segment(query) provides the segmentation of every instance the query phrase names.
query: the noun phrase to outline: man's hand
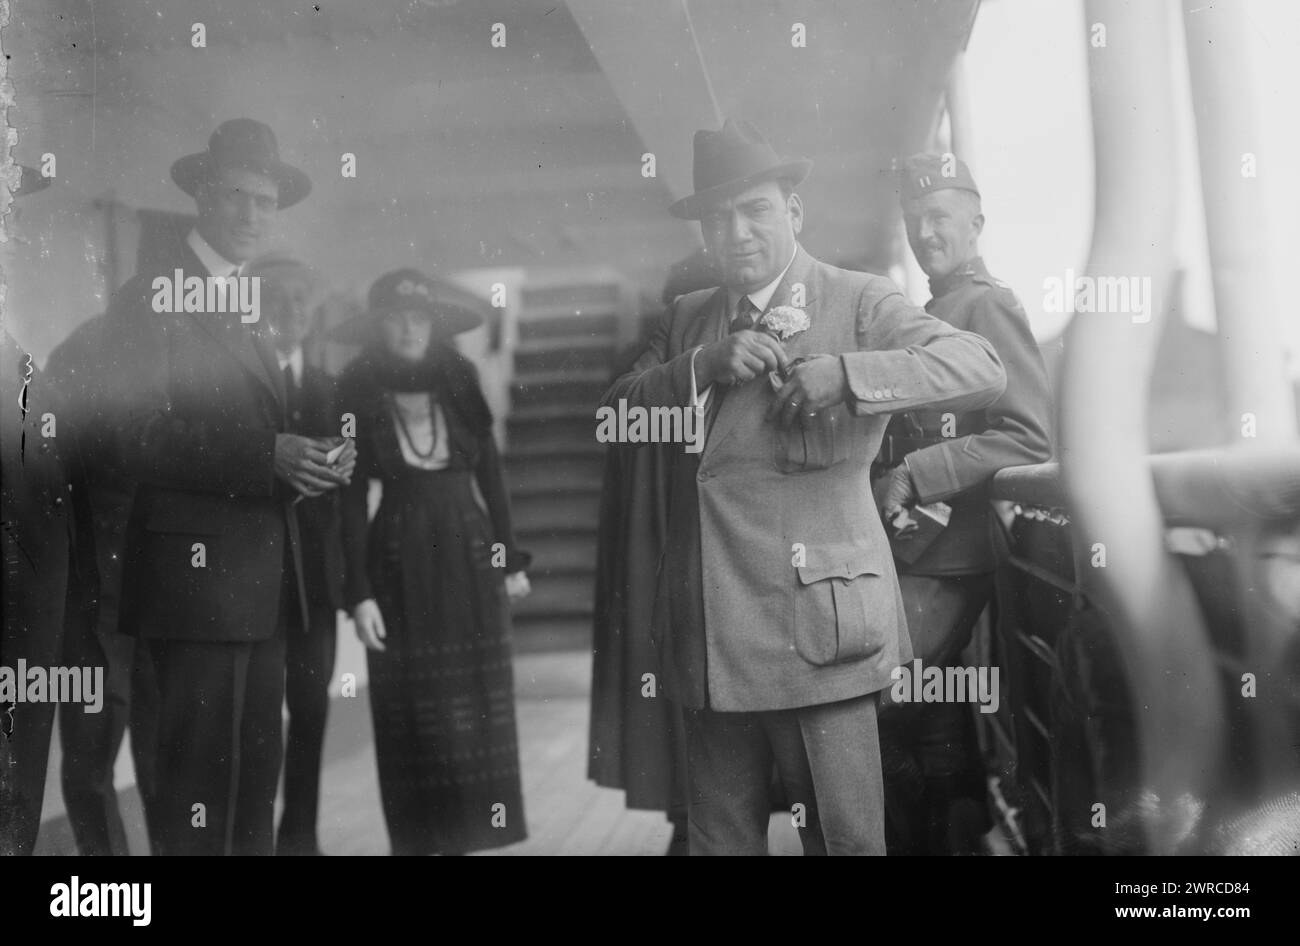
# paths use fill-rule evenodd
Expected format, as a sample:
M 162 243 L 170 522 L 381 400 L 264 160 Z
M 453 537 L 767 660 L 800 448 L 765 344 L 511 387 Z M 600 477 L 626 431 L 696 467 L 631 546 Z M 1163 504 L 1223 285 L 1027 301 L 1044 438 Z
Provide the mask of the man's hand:
M 274 474 L 304 496 L 313 497 L 348 483 L 350 475 L 350 466 L 346 475 L 337 468 L 327 464 L 326 455 L 334 445 L 327 440 L 305 437 L 293 434 L 281 433 L 275 436 Z M 340 462 L 351 451 L 351 464 L 355 464 L 355 446 L 349 441 L 340 457 Z
M 343 476 L 347 482 L 351 482 L 351 477 L 357 463 L 357 450 L 353 439 L 340 436 L 331 437 L 332 449 L 337 449 L 341 444 L 343 448 L 335 459 L 331 467 L 335 472 Z
M 914 504 L 917 498 L 915 487 L 908 469 L 905 463 L 896 467 L 892 472 L 881 505 L 881 513 L 884 521 L 894 527 L 900 535 L 919 527 L 905 514 L 907 508 Z
M 358 603 L 353 610 L 353 619 L 358 637 L 367 649 L 374 651 L 382 652 L 387 649 L 383 642 L 386 637 L 386 631 L 380 609 L 374 599 L 365 599 Z
M 716 343 L 706 346 L 696 358 L 697 382 L 701 389 L 715 383 L 734 385 L 746 382 L 765 373 L 787 369 L 788 358 L 781 344 L 770 335 L 750 330 L 741 330 Z
M 802 361 L 791 369 L 788 380 L 777 393 L 768 410 L 767 417 L 771 419 L 779 414 L 780 424 L 787 427 L 799 416 L 815 418 L 817 412 L 843 402 L 846 382 L 843 365 L 839 357 L 831 355 L 816 355 Z

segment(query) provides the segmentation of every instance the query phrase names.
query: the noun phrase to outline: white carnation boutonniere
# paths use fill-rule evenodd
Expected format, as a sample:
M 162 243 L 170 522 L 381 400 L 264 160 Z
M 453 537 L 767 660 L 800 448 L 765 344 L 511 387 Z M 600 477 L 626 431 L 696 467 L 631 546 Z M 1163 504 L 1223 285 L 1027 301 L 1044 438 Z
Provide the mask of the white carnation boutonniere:
M 783 305 L 773 307 L 761 317 L 758 324 L 761 329 L 776 337 L 780 341 L 785 342 L 794 336 L 807 330 L 811 324 L 804 309 Z
M 784 343 L 795 336 L 807 330 L 810 326 L 809 317 L 803 309 L 791 306 L 783 305 L 773 307 L 760 318 L 756 327 Z M 779 390 L 788 379 L 788 373 L 771 372 L 768 377 L 774 390 Z M 802 358 L 791 363 L 791 368 Z

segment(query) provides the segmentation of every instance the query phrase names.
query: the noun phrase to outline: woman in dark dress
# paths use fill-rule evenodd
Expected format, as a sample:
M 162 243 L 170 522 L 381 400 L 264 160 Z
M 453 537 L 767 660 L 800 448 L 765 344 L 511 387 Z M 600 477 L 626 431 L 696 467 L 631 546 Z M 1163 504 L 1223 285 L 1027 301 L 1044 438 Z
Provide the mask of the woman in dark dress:
M 358 325 L 365 347 L 340 380 L 341 409 L 354 415 L 358 461 L 352 483 L 343 496 L 343 532 L 348 569 L 346 598 L 367 653 L 378 771 L 384 812 L 394 854 L 456 854 L 515 843 L 526 837 L 514 708 L 507 596 L 527 593 L 527 554 L 516 549 L 490 413 L 472 365 L 453 348 L 452 335 L 478 325 L 477 301 L 445 283 L 408 268 L 381 277 L 370 290 L 369 310 Z M 380 480 L 383 495 L 373 522 L 367 523 L 368 481 Z

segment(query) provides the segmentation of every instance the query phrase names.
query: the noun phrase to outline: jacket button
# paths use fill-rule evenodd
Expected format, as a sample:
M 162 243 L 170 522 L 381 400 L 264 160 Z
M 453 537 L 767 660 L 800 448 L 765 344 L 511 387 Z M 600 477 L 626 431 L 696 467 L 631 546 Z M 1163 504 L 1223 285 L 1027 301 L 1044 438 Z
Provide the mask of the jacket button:
M 53 504 L 57 507 L 63 505 L 64 499 L 60 496 L 56 496 L 53 501 Z
M 704 471 L 700 471 L 697 476 L 698 481 L 703 482 L 709 479 L 710 475 L 709 473 Z

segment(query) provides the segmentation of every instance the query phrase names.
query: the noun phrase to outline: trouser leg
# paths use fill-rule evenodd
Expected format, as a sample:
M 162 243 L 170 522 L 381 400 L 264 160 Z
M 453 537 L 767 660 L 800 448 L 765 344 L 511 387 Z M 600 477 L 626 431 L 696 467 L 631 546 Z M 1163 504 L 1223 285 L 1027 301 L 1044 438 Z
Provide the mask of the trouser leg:
M 330 611 L 313 615 L 309 634 L 289 636 L 287 647 L 285 693 L 289 716 L 284 765 L 284 806 L 277 837 L 277 854 L 311 854 L 318 850 L 317 823 L 322 754 L 329 706 L 328 686 L 333 672 L 336 644 L 335 614 Z
M 685 709 L 684 714 L 687 745 L 687 789 L 689 844 L 691 855 L 765 855 L 767 851 L 767 829 L 769 817 L 769 784 L 772 762 L 771 750 L 757 714 Z

